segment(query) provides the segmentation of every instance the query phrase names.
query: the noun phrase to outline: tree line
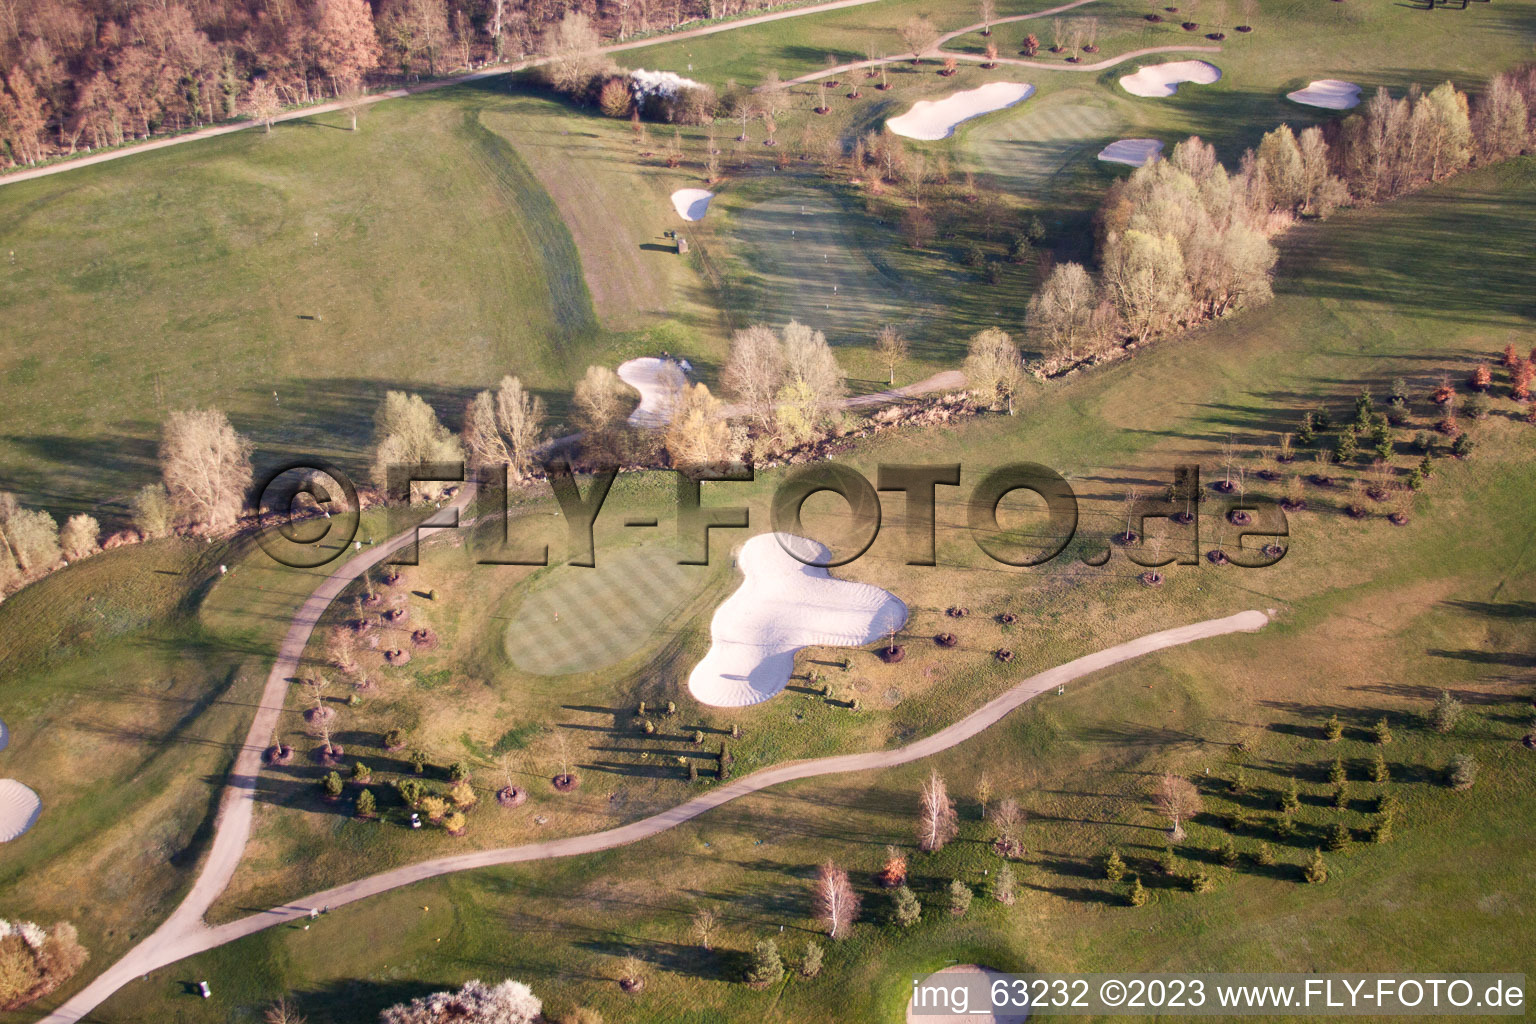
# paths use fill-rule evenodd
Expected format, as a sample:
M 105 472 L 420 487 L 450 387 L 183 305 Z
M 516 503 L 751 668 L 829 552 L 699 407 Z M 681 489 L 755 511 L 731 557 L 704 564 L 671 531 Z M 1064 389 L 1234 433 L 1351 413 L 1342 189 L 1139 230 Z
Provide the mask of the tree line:
M 1536 68 L 1498 74 L 1474 104 L 1449 81 L 1425 92 L 1416 85 L 1398 100 L 1381 88 L 1361 110 L 1331 124 L 1295 132 L 1285 124 L 1266 134 L 1256 149 L 1246 150 L 1236 171 L 1228 171 L 1217 159 L 1213 147 L 1194 136 L 1175 146 L 1169 158 L 1148 163 L 1112 187 L 1098 213 L 1097 273 L 1073 261 L 1054 265 L 1027 307 L 1025 329 L 1046 356 L 1041 371 L 1049 373 L 1109 354 L 1123 346 L 1269 301 L 1276 253 L 1270 238 L 1300 218 L 1325 218 L 1344 205 L 1392 198 L 1444 179 L 1472 166 L 1497 162 L 1529 151 L 1536 142 L 1531 110 L 1536 100 Z
M 688 20 L 726 16 L 767 6 L 768 0 L 570 0 L 165 0 L 0 0 L 0 166 L 31 164 L 50 157 L 213 123 L 246 111 L 263 120 L 280 107 L 360 93 L 368 84 L 423 74 L 437 74 L 541 51 L 542 34 L 568 14 L 577 15 L 599 40 L 673 28 Z

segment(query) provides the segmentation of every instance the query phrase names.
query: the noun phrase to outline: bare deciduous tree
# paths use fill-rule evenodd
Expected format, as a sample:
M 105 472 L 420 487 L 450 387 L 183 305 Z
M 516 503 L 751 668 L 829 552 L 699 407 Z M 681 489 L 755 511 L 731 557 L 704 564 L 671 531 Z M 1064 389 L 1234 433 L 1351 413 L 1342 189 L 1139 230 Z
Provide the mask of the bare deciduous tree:
M 584 435 L 583 443 L 585 447 L 598 454 L 615 454 L 616 435 L 624 405 L 632 393 L 613 371 L 603 366 L 589 366 L 584 376 L 577 384 L 573 396 L 577 422 Z
M 1005 407 L 1011 416 L 1014 412 L 1014 397 L 1023 384 L 1024 372 L 1019 352 L 1010 335 L 998 328 L 988 328 L 971 337 L 969 352 L 963 366 L 963 371 L 970 389 L 978 399 L 993 409 Z
M 264 1024 L 305 1024 L 307 1018 L 298 1012 L 295 1006 L 285 998 L 280 998 L 263 1012 Z
M 735 332 L 723 373 L 723 382 L 730 393 L 747 406 L 749 412 L 763 424 L 767 423 L 772 411 L 773 400 L 781 385 L 784 372 L 784 356 L 782 347 L 775 332 L 766 324 L 758 324 Z
M 520 478 L 526 475 L 533 461 L 535 450 L 542 441 L 546 412 L 543 400 L 525 389 L 517 376 L 503 376 L 496 393 L 496 422 L 508 449 L 514 475 Z
M 545 31 L 542 42 L 542 51 L 549 59 L 542 69 L 550 84 L 560 91 L 574 94 L 585 90 L 593 80 L 609 66 L 609 60 L 599 51 L 602 41 L 599 31 L 587 14 L 571 9 L 560 21 Z
M 719 917 L 713 909 L 708 907 L 701 907 L 692 915 L 691 922 L 692 933 L 704 950 L 708 951 L 712 949 L 712 943 L 713 935 L 719 923 Z
M 992 821 L 998 833 L 997 844 L 999 850 L 1008 856 L 1015 855 L 1021 848 L 1019 833 L 1025 818 L 1016 799 L 1008 797 L 1000 801 L 992 816 Z
M 888 368 L 889 384 L 894 386 L 895 369 L 909 357 L 909 343 L 894 325 L 884 325 L 877 333 L 875 341 L 876 352 L 881 361 Z
M 736 453 L 736 436 L 723 413 L 723 403 L 714 397 L 703 383 L 698 383 L 686 388 L 674 406 L 673 413 L 665 434 L 665 445 L 674 467 L 681 469 L 721 465 L 730 461 Z
M 437 462 L 454 463 L 464 456 L 458 439 L 439 422 L 436 412 L 419 395 L 389 390 L 375 415 L 375 446 L 372 473 L 375 484 L 381 488 L 388 488 L 390 467 L 414 467 Z M 434 499 L 440 496 L 444 488 L 442 483 L 427 482 L 419 485 L 425 497 Z
M 444 1024 L 449 1021 L 470 1022 L 494 1022 L 498 1024 L 530 1024 L 541 1019 L 542 1001 L 523 983 L 509 979 L 493 986 L 472 979 L 457 991 L 435 993 L 387 1008 L 380 1015 L 380 1024 Z
M 65 558 L 74 561 L 88 556 L 99 550 L 100 526 L 96 519 L 86 514 L 77 514 L 68 519 L 59 533 L 59 543 Z
M 270 133 L 273 121 L 282 109 L 282 103 L 275 87 L 269 78 L 262 77 L 253 80 L 247 93 L 244 105 L 246 111 L 254 121 L 264 126 L 265 132 Z
M 207 529 L 225 528 L 234 524 L 243 506 L 245 495 L 252 482 L 251 444 L 234 430 L 225 414 L 214 409 L 173 412 L 166 423 L 160 454 L 163 481 L 173 507 L 195 526 Z
M 466 405 L 462 433 L 462 438 L 468 460 L 473 466 L 497 466 L 510 463 L 510 455 L 496 422 L 494 397 L 489 390 L 480 392 Z
M 1093 353 L 1109 327 L 1096 282 L 1082 265 L 1074 262 L 1065 262 L 1056 265 L 1028 304 L 1025 321 L 1026 329 L 1042 350 L 1059 359 L 1073 361 Z
M 782 331 L 786 377 L 791 382 L 802 382 L 818 421 L 832 414 L 837 408 L 846 391 L 843 375 L 823 332 L 791 320 Z
M 1184 823 L 1201 811 L 1202 803 L 1198 790 L 1188 779 L 1168 772 L 1161 777 L 1153 801 L 1159 812 L 1171 822 L 1171 837 L 1177 842 L 1184 838 Z
M 946 784 L 937 771 L 933 770 L 921 790 L 918 836 L 920 848 L 926 852 L 933 852 L 939 850 L 958 834 L 958 816 L 953 802 L 948 795 Z
M 818 918 L 827 926 L 829 938 L 837 940 L 846 936 L 859 912 L 860 898 L 851 885 L 847 872 L 839 868 L 830 859 L 819 869 L 816 886 L 816 901 Z
M 899 33 L 908 50 L 912 55 L 913 62 L 917 63 L 923 54 L 934 46 L 940 34 L 936 26 L 926 16 L 913 15 L 900 26 Z

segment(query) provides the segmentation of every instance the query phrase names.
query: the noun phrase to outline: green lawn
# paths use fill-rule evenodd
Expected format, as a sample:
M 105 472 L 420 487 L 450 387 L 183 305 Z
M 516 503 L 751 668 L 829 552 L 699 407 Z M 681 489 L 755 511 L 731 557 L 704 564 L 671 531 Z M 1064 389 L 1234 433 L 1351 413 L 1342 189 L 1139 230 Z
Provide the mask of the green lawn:
M 292 990 L 308 1013 L 359 1022 L 394 1000 L 475 976 L 529 980 L 555 1007 L 590 1003 L 612 1020 L 895 1019 L 912 973 L 958 959 L 1036 970 L 1443 969 L 1449 949 L 1459 967 L 1530 972 L 1529 952 L 1509 945 L 1507 923 L 1533 910 L 1522 862 L 1534 764 L 1516 740 L 1530 729 L 1529 620 L 1536 578 L 1515 559 L 1536 474 L 1536 437 L 1502 398 L 1488 420 L 1470 426 L 1479 448 L 1469 462 L 1443 459 L 1405 529 L 1337 515 L 1332 494 L 1312 489 L 1310 511 L 1291 516 L 1290 554 L 1273 570 L 1173 569 L 1166 587 L 1148 591 L 1119 556 L 1099 571 L 1060 563 L 1038 572 L 988 572 L 963 554 L 970 540 L 950 534 L 939 553 L 946 572 L 902 568 L 880 549 L 847 571 L 890 587 L 914 605 L 909 657 L 896 669 L 861 663 L 840 690 L 868 697 L 859 716 L 825 716 L 826 706 L 790 693 L 746 712 L 738 766 L 819 752 L 827 735 L 843 750 L 858 731 L 897 741 L 935 728 L 1019 675 L 1128 634 L 1245 607 L 1276 608 L 1277 621 L 1262 632 L 1171 651 L 1069 686 L 935 761 L 962 800 L 964 834 L 942 854 L 913 861 L 920 897 L 933 901 L 952 876 L 981 886 L 997 865 L 972 793 L 980 768 L 1030 812 L 1018 907 L 979 903 L 963 920 L 930 910 L 911 934 L 884 925 L 886 898 L 869 883 L 887 842 L 910 843 L 914 790 L 928 766 L 777 788 L 634 848 L 583 859 L 447 878 L 336 911 L 310 930 L 278 929 L 165 970 L 109 1001 L 102 1018 L 121 1021 L 169 1003 L 194 1020 L 251 1014 L 277 991 Z M 1536 161 L 1526 159 L 1376 210 L 1353 212 L 1290 237 L 1276 304 L 1041 392 L 1017 419 L 988 418 L 945 432 L 884 434 L 853 452 L 852 463 L 1032 457 L 1063 469 L 1098 513 L 1084 527 L 1103 536 L 1122 488 L 1183 457 L 1205 457 L 1228 435 L 1248 451 L 1323 398 L 1341 414 L 1356 388 L 1406 376 L 1418 392 L 1507 341 L 1536 342 L 1522 294 L 1511 289 L 1534 211 L 1522 198 L 1536 180 Z M 854 871 L 867 911 L 853 939 L 832 949 L 822 978 L 760 993 L 739 984 L 740 951 L 782 925 L 791 954 L 813 934 L 807 891 L 815 865 L 830 854 Z M 1169 766 L 1197 777 L 1207 808 L 1177 852 L 1181 871 L 1211 871 L 1217 892 L 1193 896 L 1154 867 L 1165 840 L 1145 802 L 1149 777 Z M 1361 842 L 1378 787 L 1364 780 L 1371 723 L 1384 714 L 1396 736 L 1385 752 L 1405 814 L 1398 838 L 1382 848 Z M 1112 843 L 1148 881 L 1153 903 L 1126 909 L 1095 865 Z M 1336 820 L 1357 831 L 1356 845 L 1328 856 L 1333 875 L 1322 888 L 1297 884 L 1298 867 Z M 1442 686 L 1468 702 L 1467 718 L 1449 738 L 1424 731 L 1421 718 Z M 923 642 L 955 600 L 972 606 L 957 653 L 940 658 Z M 685 922 L 695 905 L 715 905 L 726 921 L 713 955 L 696 948 Z M 631 952 L 652 965 L 646 992 L 631 1001 L 611 982 L 614 958 Z M 1437 782 L 1447 759 L 1471 751 L 1483 764 L 1477 788 L 1457 795 Z M 394 842 L 372 826 L 341 823 L 333 843 L 356 859 Z M 1292 836 L 1273 833 L 1274 803 L 1288 776 L 1299 778 L 1304 803 Z M 1228 833 L 1246 854 L 1271 841 L 1279 864 L 1221 867 L 1213 851 Z M 687 785 L 638 778 L 619 787 L 649 800 L 683 797 Z M 1326 766 L 1343 757 L 1353 793 L 1345 811 L 1333 809 Z M 617 733 L 587 742 L 629 751 L 585 756 L 640 765 L 641 745 Z M 208 1005 L 181 994 L 184 981 L 208 976 L 222 996 Z M 1338 745 L 1322 739 L 1321 723 L 1336 712 L 1347 728 Z M 1007 642 L 1023 663 L 998 670 L 988 652 Z M 470 815 L 474 832 L 506 812 L 484 805 Z M 639 692 L 688 704 L 676 674 L 669 688 Z M 1230 791 L 1238 742 L 1248 791 Z M 1011 633 L 986 617 L 1003 609 L 1022 615 Z M 1444 283 L 1406 291 L 1432 267 L 1445 270 Z M 626 502 L 660 504 L 639 480 Z M 1421 398 L 1406 435 L 1433 414 Z M 941 526 L 964 511 L 947 501 Z
M 319 454 L 360 470 L 375 406 L 386 387 L 419 390 L 454 424 L 471 393 L 513 372 L 544 393 L 557 419 L 564 416 L 569 382 L 622 337 L 601 329 L 571 234 L 529 162 L 549 173 L 562 173 L 526 133 L 561 138 L 559 107 L 501 91 L 461 88 L 385 103 L 367 112 L 356 135 L 341 129 L 339 117 L 319 116 L 279 125 L 272 133 L 246 132 L 6 187 L 0 194 L 0 246 L 17 254 L 0 279 L 9 343 L 0 358 L 9 398 L 0 414 L 0 485 L 59 514 L 86 509 L 103 518 L 122 513 L 133 491 L 153 479 L 160 421 L 171 410 L 212 403 L 256 443 L 258 463 Z M 617 325 L 627 330 L 665 321 L 690 274 L 685 266 L 670 266 L 641 281 L 650 301 Z M 608 195 L 623 195 L 630 172 L 619 167 L 604 186 Z M 690 305 L 694 333 L 714 326 Z M 672 212 L 657 199 L 654 234 Z M 600 293 L 608 309 L 627 300 Z

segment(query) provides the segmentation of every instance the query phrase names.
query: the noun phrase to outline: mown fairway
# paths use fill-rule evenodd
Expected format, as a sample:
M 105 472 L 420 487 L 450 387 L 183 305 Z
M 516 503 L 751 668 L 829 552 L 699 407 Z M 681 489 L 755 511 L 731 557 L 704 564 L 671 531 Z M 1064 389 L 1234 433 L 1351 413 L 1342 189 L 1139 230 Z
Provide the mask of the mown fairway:
M 600 335 L 574 246 L 557 208 L 506 140 L 481 120 L 509 99 L 460 89 L 381 105 L 368 112 L 355 135 L 334 115 L 280 125 L 270 134 L 248 132 L 5 187 L 0 193 L 0 247 L 17 253 L 0 278 L 8 341 L 0 362 L 8 399 L 0 413 L 0 485 L 57 511 L 121 503 L 154 477 L 159 424 L 169 410 L 212 404 L 225 410 L 267 461 L 317 453 L 353 465 L 370 437 L 372 412 L 386 387 L 419 390 L 453 418 L 467 395 L 513 371 L 543 388 L 560 388 L 584 367 Z
M 917 609 L 908 638 L 918 656 L 887 672 L 860 662 L 853 684 L 872 713 L 852 717 L 790 692 L 750 713 L 738 758 L 801 756 L 854 722 L 884 723 L 888 743 L 927 731 L 1015 677 L 1120 634 L 1251 606 L 1278 610 L 1272 627 L 1126 666 L 1033 705 L 988 734 L 937 759 L 963 802 L 963 840 L 912 868 L 929 911 L 911 933 L 884 924 L 887 899 L 868 883 L 886 842 L 909 843 L 913 791 L 927 764 L 871 778 L 827 779 L 764 794 L 633 849 L 575 861 L 445 879 L 335 912 L 314 931 L 276 930 L 166 970 L 108 1003 L 103 1018 L 126 1020 L 166 999 L 209 1020 L 256 1009 L 272 990 L 294 990 L 309 1012 L 362 1022 L 384 1004 L 478 974 L 526 978 L 557 1007 L 587 1002 L 614 1019 L 889 1019 L 905 999 L 906 975 L 961 958 L 1022 970 L 1307 968 L 1435 970 L 1453 949 L 1464 962 L 1532 970 L 1498 924 L 1532 912 L 1521 854 L 1533 762 L 1516 740 L 1529 728 L 1529 609 L 1536 583 L 1520 559 L 1523 509 L 1535 484 L 1532 434 L 1502 399 L 1491 418 L 1471 427 L 1479 449 L 1470 462 L 1442 459 L 1407 528 L 1338 516 L 1326 491 L 1291 519 L 1290 555 L 1262 572 L 1176 567 L 1163 591 L 1147 591 L 1119 557 L 1099 572 L 1064 564 L 1027 574 L 911 570 L 882 578 Z M 1275 306 L 1045 391 L 1017 420 L 980 420 L 950 433 L 898 434 L 857 452 L 855 461 L 1035 456 L 1061 468 L 1109 514 L 1126 481 L 1153 481 L 1155 467 L 1212 451 L 1229 434 L 1247 450 L 1323 399 L 1342 410 L 1357 387 L 1407 376 L 1417 393 L 1506 341 L 1533 342 L 1528 301 L 1512 288 L 1520 274 L 1517 239 L 1536 227 L 1523 195 L 1536 180 L 1536 161 L 1525 159 L 1374 211 L 1353 212 L 1293 237 Z M 813 934 L 807 880 L 828 852 L 854 871 L 868 914 L 851 941 L 831 948 L 822 978 L 760 993 L 739 984 L 740 950 L 771 934 L 793 955 Z M 997 861 L 970 793 L 980 767 L 1030 812 L 1018 907 L 980 903 L 962 920 L 943 912 L 941 890 L 955 876 L 982 888 Z M 1395 841 L 1327 854 L 1333 875 L 1324 887 L 1298 885 L 1299 867 L 1335 821 L 1363 833 L 1380 788 L 1364 779 L 1371 723 L 1386 715 L 1397 737 L 1385 752 L 1405 818 Z M 1177 853 L 1182 871 L 1211 871 L 1217 892 L 1194 896 L 1155 867 L 1165 840 L 1144 800 L 1150 777 L 1168 766 L 1202 779 L 1207 809 Z M 1151 905 L 1133 911 L 1098 874 L 1097 857 L 1114 843 L 1154 892 Z M 1442 686 L 1469 702 L 1468 719 L 1448 738 L 1423 730 L 1423 713 Z M 958 653 L 935 657 L 922 641 L 956 600 L 973 606 Z M 1298 832 L 1280 840 L 1265 823 L 1288 777 L 1302 784 Z M 1455 794 L 1437 781 L 1449 756 L 1468 751 L 1482 761 L 1483 777 L 1471 794 Z M 631 952 L 651 964 L 646 993 L 631 1001 L 609 979 L 614 958 Z M 727 923 L 711 955 L 687 937 L 686 916 L 699 904 L 718 907 Z M 634 791 L 660 798 L 657 778 L 629 740 L 591 758 L 635 765 Z M 1268 840 L 1278 863 L 1223 868 L 1214 849 L 1230 834 L 1246 857 Z M 180 978 L 216 977 L 231 1002 L 207 1007 L 179 995 Z M 1355 796 L 1343 811 L 1333 808 L 1326 766 L 1343 757 Z M 361 854 L 371 827 L 337 821 L 339 843 Z M 1418 295 L 1404 289 L 1436 266 L 1457 278 Z M 1023 652 L 1023 666 L 998 670 L 987 652 L 1003 643 Z M 1338 745 L 1322 739 L 1321 721 L 1336 711 L 1347 727 Z M 1011 608 L 1023 616 L 1011 632 L 986 617 Z M 1386 929 L 1401 937 L 1384 948 L 1360 939 Z M 1248 788 L 1233 794 L 1227 782 L 1241 763 Z M 1420 397 L 1410 431 L 1431 414 Z M 362 936 L 388 933 L 387 952 Z M 540 941 L 505 944 L 508 930 Z

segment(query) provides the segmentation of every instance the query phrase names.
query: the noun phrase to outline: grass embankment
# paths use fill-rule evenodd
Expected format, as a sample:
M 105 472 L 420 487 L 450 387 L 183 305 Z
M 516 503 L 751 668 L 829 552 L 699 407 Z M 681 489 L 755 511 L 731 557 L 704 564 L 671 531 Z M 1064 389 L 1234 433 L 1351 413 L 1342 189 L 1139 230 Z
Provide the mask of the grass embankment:
M 814 752 L 863 732 L 891 742 L 935 727 L 1020 675 L 1129 634 L 1246 607 L 1276 607 L 1280 619 L 1263 632 L 1165 653 L 1048 696 L 975 741 L 934 759 L 964 798 L 963 840 L 913 866 L 922 894 L 933 901 L 951 876 L 982 886 L 997 865 L 970 791 L 981 767 L 1030 813 L 1020 906 L 980 905 L 962 920 L 931 909 L 911 934 L 883 925 L 885 898 L 868 885 L 886 842 L 909 842 L 915 786 L 928 764 L 868 777 L 818 780 L 760 795 L 637 847 L 575 861 L 445 879 L 335 912 L 316 932 L 274 931 L 165 971 L 107 1005 L 108 1020 L 175 996 L 182 977 L 215 977 L 233 1002 L 206 1010 L 215 1017 L 294 989 L 311 1012 L 359 1020 L 400 997 L 475 975 L 529 979 L 556 1004 L 587 1001 L 617 1019 L 892 1017 L 907 993 L 906 975 L 956 958 L 1020 969 L 1441 969 L 1448 949 L 1468 968 L 1527 970 L 1501 924 L 1531 911 L 1520 858 L 1533 764 L 1516 740 L 1530 728 L 1527 627 L 1536 581 L 1521 561 L 1523 508 L 1534 485 L 1531 430 L 1502 399 L 1490 419 L 1469 426 L 1479 446 L 1470 462 L 1441 459 L 1406 528 L 1340 515 L 1337 492 L 1310 489 L 1311 510 L 1292 516 L 1288 556 L 1271 570 L 1172 568 L 1165 588 L 1148 591 L 1118 555 L 1102 571 L 1062 564 L 1035 573 L 966 569 L 968 538 L 953 532 L 940 548 L 945 571 L 906 569 L 879 555 L 848 570 L 892 589 L 914 606 L 907 659 L 892 669 L 861 660 L 838 692 L 867 698 L 857 716 L 792 692 L 744 713 L 737 767 Z M 1528 346 L 1534 336 L 1522 296 L 1509 288 L 1531 212 L 1519 199 L 1536 175 L 1527 159 L 1377 210 L 1350 213 L 1293 237 L 1274 315 L 1238 319 L 1042 392 L 1016 420 L 984 419 L 945 433 L 885 435 L 852 461 L 1035 458 L 1068 472 L 1081 495 L 1099 498 L 1103 533 L 1114 515 L 1106 503 L 1180 459 L 1205 457 L 1229 436 L 1247 451 L 1324 399 L 1340 414 L 1362 382 L 1380 394 L 1400 375 L 1421 395 L 1404 437 L 1435 415 L 1422 397 L 1444 370 L 1458 375 L 1507 340 Z M 871 921 L 831 953 L 823 978 L 764 995 L 739 985 L 739 950 L 783 925 L 792 952 L 812 933 L 807 880 L 828 854 L 857 871 Z M 626 675 L 634 661 L 619 664 L 581 772 L 606 790 L 682 799 L 690 788 L 645 767 L 687 745 L 675 738 L 637 740 L 624 714 L 634 698 L 678 698 L 684 719 L 695 716 L 675 672 Z M 1168 767 L 1199 777 L 1208 806 L 1177 855 L 1181 874 L 1207 869 L 1218 891 L 1195 895 L 1154 867 L 1165 841 L 1145 801 L 1152 777 Z M 1398 838 L 1384 847 L 1360 844 L 1379 787 L 1365 780 L 1370 724 L 1384 715 L 1393 728 L 1388 789 L 1404 807 Z M 290 827 L 321 828 L 355 856 L 394 848 L 382 827 L 294 807 Z M 1096 865 L 1115 843 L 1154 892 L 1150 907 L 1124 908 Z M 1334 874 L 1320 889 L 1298 884 L 1299 867 L 1335 821 L 1355 830 L 1356 845 L 1328 856 Z M 1421 719 L 1440 687 L 1461 693 L 1471 710 L 1449 738 L 1425 731 Z M 610 980 L 614 956 L 634 952 L 654 965 L 644 996 L 631 1003 Z M 695 948 L 685 917 L 698 904 L 715 906 L 727 920 L 716 955 Z M 1483 762 L 1478 787 L 1459 795 L 1440 785 L 1446 760 L 1465 751 Z M 1274 832 L 1274 805 L 1288 778 L 1298 778 L 1304 803 L 1291 836 Z M 1270 841 L 1279 863 L 1224 868 L 1214 852 L 1229 833 L 1246 857 Z M 1344 810 L 1333 808 L 1327 767 L 1343 758 L 1353 791 Z M 961 634 L 963 646 L 942 658 L 923 639 L 944 625 Z M 1435 267 L 1464 268 L 1453 285 L 1405 292 Z M 1248 792 L 1230 792 L 1235 744 L 1242 743 Z M 1322 721 L 1337 712 L 1347 729 L 1338 744 L 1322 738 Z M 472 837 L 502 810 L 483 804 L 470 814 Z M 595 758 L 632 767 L 615 790 Z M 540 814 L 559 799 L 539 792 L 516 814 Z M 989 653 L 1004 642 L 1022 653 L 1005 671 Z M 1006 609 L 1021 616 L 1011 634 L 985 617 Z M 453 673 L 450 688 L 469 694 L 487 683 Z M 953 602 L 972 608 L 959 625 L 941 615 Z M 508 929 L 543 939 L 505 945 Z M 1391 946 L 1360 940 L 1390 928 Z
M 220 406 L 255 443 L 260 464 L 314 453 L 361 471 L 375 408 L 386 387 L 418 390 L 455 423 L 464 400 L 510 371 L 543 392 L 557 418 L 564 416 L 569 384 L 606 345 L 562 212 L 500 129 L 529 102 L 487 89 L 456 88 L 383 104 L 369 111 L 354 135 L 335 114 L 282 124 L 271 133 L 247 132 L 7 187 L 0 199 L 0 245 L 16 254 L 0 284 L 10 342 L 0 364 L 10 395 L 0 419 L 3 486 L 58 513 L 80 508 L 109 519 L 141 485 L 153 479 L 160 423 L 171 409 Z M 669 308 L 665 276 L 646 309 Z

